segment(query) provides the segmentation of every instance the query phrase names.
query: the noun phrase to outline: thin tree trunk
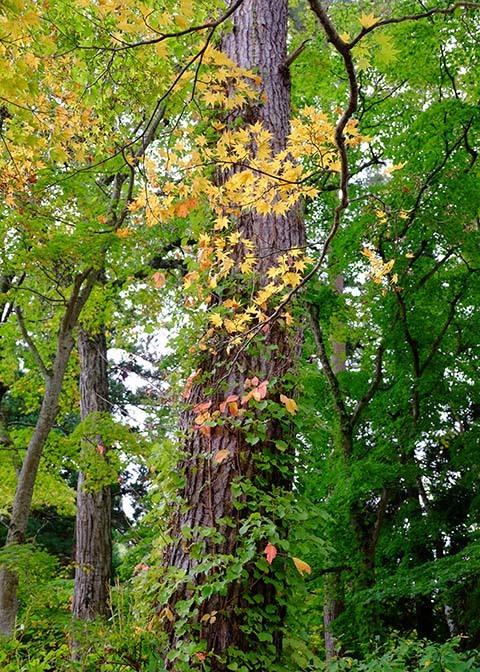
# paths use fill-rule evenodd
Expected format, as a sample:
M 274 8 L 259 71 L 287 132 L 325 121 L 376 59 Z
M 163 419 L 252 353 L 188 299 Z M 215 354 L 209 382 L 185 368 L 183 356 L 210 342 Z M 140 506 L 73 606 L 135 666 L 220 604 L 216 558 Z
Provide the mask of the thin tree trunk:
M 210 436 L 192 429 L 196 412 L 189 411 L 181 418 L 185 436 L 184 459 L 180 467 L 184 474 L 185 484 L 181 493 L 185 506 L 179 506 L 171 518 L 171 534 L 176 541 L 167 546 L 163 563 L 179 572 L 183 570 L 189 579 L 176 588 L 168 604 L 170 635 L 170 657 L 166 660 L 167 669 L 176 670 L 175 651 L 194 638 L 199 623 L 198 641 L 203 642 L 211 671 L 225 670 L 231 649 L 253 652 L 266 648 L 248 628 L 248 612 L 253 609 L 252 597 L 262 604 L 256 630 L 270 631 L 278 650 L 281 645 L 283 607 L 278 604 L 275 586 L 246 570 L 240 578 L 227 580 L 224 586 L 205 591 L 192 609 L 191 624 L 183 628 L 178 602 L 191 599 L 197 589 L 217 579 L 214 571 L 195 571 L 200 558 L 190 550 L 202 544 L 201 557 L 235 558 L 242 541 L 239 529 L 251 510 L 236 501 L 231 485 L 240 478 L 246 479 L 266 496 L 273 495 L 276 488 L 291 488 L 291 477 L 288 473 L 291 456 L 276 450 L 276 441 L 286 438 L 285 429 L 277 419 L 261 416 L 264 437 L 253 445 L 244 431 L 227 423 L 211 428 Z M 289 76 L 286 68 L 287 0 L 245 0 L 232 16 L 233 28 L 224 39 L 223 50 L 238 65 L 247 69 L 257 69 L 263 78 L 258 97 L 263 102 L 248 109 L 248 123 L 262 122 L 272 133 L 275 152 L 284 148 L 289 130 L 290 106 Z M 211 401 L 214 409 L 227 395 L 244 395 L 246 377 L 257 376 L 260 381 L 279 381 L 288 372 L 294 370 L 299 354 L 301 330 L 293 334 L 277 323 L 272 323 L 262 336 L 263 342 L 236 354 L 235 360 L 224 351 L 202 361 L 202 369 L 213 373 L 206 384 L 193 386 L 188 400 L 194 404 Z M 268 267 L 276 263 L 276 255 L 304 245 L 304 227 L 299 209 L 294 209 L 282 216 L 249 213 L 237 218 L 237 232 L 254 242 L 259 262 L 259 278 L 265 278 Z M 213 528 L 219 534 L 214 537 L 202 536 L 201 528 Z M 228 456 L 216 463 L 210 457 L 220 453 Z M 269 455 L 270 463 L 262 466 L 260 457 Z M 238 296 L 243 290 L 237 285 L 234 290 Z
M 345 608 L 344 597 L 344 588 L 342 574 L 340 572 L 326 575 L 324 581 L 324 597 L 323 612 L 325 656 L 327 663 L 340 654 L 340 647 L 333 631 L 335 621 L 343 612 Z M 346 370 L 346 344 L 344 340 L 333 339 L 332 346 L 332 371 L 335 376 L 339 373 Z M 352 440 L 352 429 L 349 422 L 348 426 L 341 426 L 343 455 L 348 459 L 351 452 Z M 336 292 L 341 296 L 344 291 L 344 280 L 342 274 L 335 276 L 334 285 Z
M 44 446 L 57 415 L 59 398 L 62 388 L 64 377 L 74 342 L 72 333 L 76 325 L 80 313 L 93 288 L 97 276 L 95 271 L 90 271 L 77 277 L 61 325 L 57 339 L 57 347 L 51 372 L 45 370 L 46 386 L 38 419 L 27 449 L 18 478 L 7 537 L 6 546 L 24 543 L 37 473 Z M 10 637 L 14 628 L 18 605 L 17 596 L 18 578 L 15 572 L 3 565 L 0 572 L 0 634 Z
M 109 485 L 93 491 L 85 489 L 86 477 L 81 471 L 78 478 L 77 495 L 75 579 L 72 610 L 74 619 L 88 620 L 107 615 L 109 610 L 109 586 L 111 575 L 112 553 L 111 530 L 111 489 Z M 107 349 L 104 332 L 92 336 L 80 327 L 78 338 L 78 348 L 80 363 L 80 399 L 81 419 L 85 420 L 92 413 L 109 413 L 108 400 Z M 86 437 L 86 450 L 96 449 L 98 453 L 98 459 L 108 459 L 105 441 L 101 435 Z

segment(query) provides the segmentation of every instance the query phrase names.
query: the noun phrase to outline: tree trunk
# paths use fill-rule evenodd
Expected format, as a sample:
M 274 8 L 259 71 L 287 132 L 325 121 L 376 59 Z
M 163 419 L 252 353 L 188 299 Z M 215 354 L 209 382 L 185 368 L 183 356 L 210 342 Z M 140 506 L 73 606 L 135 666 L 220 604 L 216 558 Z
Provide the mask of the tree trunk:
M 72 334 L 81 311 L 92 290 L 97 276 L 93 270 L 77 277 L 61 325 L 57 339 L 57 348 L 51 372 L 47 373 L 45 391 L 37 422 L 23 461 L 17 484 L 6 542 L 6 546 L 24 543 L 36 477 L 44 446 L 57 415 L 59 398 L 62 389 L 63 381 L 74 342 Z M 18 578 L 14 571 L 3 565 L 0 574 L 0 634 L 10 637 L 14 628 L 18 605 L 17 598 Z
M 78 479 L 77 495 L 76 543 L 75 579 L 73 601 L 73 618 L 81 620 L 88 620 L 107 615 L 109 610 L 109 584 L 111 576 L 112 551 L 111 534 L 111 487 L 106 486 L 94 491 L 85 488 L 86 476 L 81 472 Z M 95 335 L 88 334 L 81 327 L 78 337 L 78 348 L 80 363 L 80 399 L 81 419 L 85 420 L 92 413 L 110 412 L 108 401 L 107 354 L 106 340 L 103 332 Z M 100 434 L 92 437 L 85 437 L 88 444 L 87 449 L 92 449 L 92 442 L 99 453 L 99 459 L 107 459 L 105 443 Z
M 343 580 L 341 576 L 341 572 L 336 572 L 325 576 L 323 589 L 324 597 L 323 611 L 324 633 L 325 655 L 327 663 L 340 654 L 340 648 L 332 627 L 335 620 L 344 612 L 345 606 L 343 599 L 344 589 Z
M 255 494 L 235 496 L 232 485 L 243 478 L 266 497 L 291 487 L 291 454 L 277 450 L 277 440 L 288 438 L 288 430 L 277 420 L 257 409 L 255 421 L 261 424 L 262 432 L 252 439 L 242 428 L 226 422 L 211 428 L 211 432 L 191 431 L 197 413 L 193 410 L 186 412 L 181 420 L 185 440 L 181 467 L 185 481 L 181 496 L 186 506 L 178 506 L 171 520 L 171 534 L 174 541 L 165 549 L 164 562 L 176 577 L 183 576 L 185 580 L 177 583 L 168 602 L 166 623 L 170 632 L 170 654 L 166 663 L 168 670 L 189 669 L 178 662 L 184 644 L 197 638 L 213 671 L 226 669 L 231 651 L 238 650 L 252 654 L 268 647 L 260 642 L 255 634 L 269 631 L 270 655 L 273 661 L 281 644 L 280 634 L 284 609 L 278 602 L 275 585 L 267 575 L 254 574 L 254 562 L 262 557 L 267 538 L 258 541 L 251 564 L 246 563 L 240 576 L 231 578 L 224 568 L 195 568 L 207 558 L 234 561 L 243 542 L 240 529 L 255 507 Z M 290 92 L 288 71 L 284 66 L 286 56 L 287 0 L 245 0 L 232 16 L 233 29 L 224 37 L 223 50 L 238 65 L 247 69 L 257 69 L 262 78 L 258 99 L 263 103 L 250 106 L 242 121 L 247 123 L 261 122 L 272 132 L 275 152 L 285 148 L 290 116 Z M 194 404 L 210 402 L 215 409 L 229 395 L 242 395 L 249 389 L 245 379 L 256 375 L 260 381 L 273 381 L 267 397 L 277 399 L 281 383 L 273 390 L 273 384 L 295 368 L 301 340 L 300 329 L 293 333 L 277 322 L 272 322 L 257 342 L 229 357 L 225 351 L 205 358 L 201 365 L 202 371 L 211 372 L 209 380 L 192 387 L 188 401 Z M 294 209 L 282 216 L 249 213 L 236 219 L 237 231 L 254 242 L 259 263 L 259 278 L 265 279 L 268 268 L 276 263 L 277 255 L 304 245 L 304 227 L 299 209 Z M 253 630 L 247 616 L 254 611 L 253 598 L 262 608 Z M 186 600 L 193 606 L 185 624 L 179 603 Z M 256 508 L 267 515 L 269 509 L 258 504 Z M 237 296 L 248 288 L 234 287 Z M 216 455 L 227 455 L 219 461 L 210 459 Z M 216 533 L 205 535 L 201 531 L 214 529 Z M 225 582 L 218 581 L 223 571 Z M 274 521 L 281 528 L 281 520 Z

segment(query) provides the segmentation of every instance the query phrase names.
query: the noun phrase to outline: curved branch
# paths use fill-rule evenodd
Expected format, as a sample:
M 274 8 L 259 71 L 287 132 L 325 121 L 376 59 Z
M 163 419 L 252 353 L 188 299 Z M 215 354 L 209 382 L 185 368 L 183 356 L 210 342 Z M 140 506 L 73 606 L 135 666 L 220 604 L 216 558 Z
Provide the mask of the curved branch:
M 350 48 L 354 47 L 365 35 L 380 27 L 411 21 L 416 21 L 438 15 L 452 15 L 458 8 L 469 9 L 476 9 L 480 10 L 480 3 L 474 2 L 461 1 L 454 3 L 450 8 L 440 8 L 436 7 L 424 12 L 416 14 L 406 15 L 397 18 L 393 17 L 388 19 L 382 19 L 367 28 L 363 28 L 355 38 L 349 42 L 347 46 Z

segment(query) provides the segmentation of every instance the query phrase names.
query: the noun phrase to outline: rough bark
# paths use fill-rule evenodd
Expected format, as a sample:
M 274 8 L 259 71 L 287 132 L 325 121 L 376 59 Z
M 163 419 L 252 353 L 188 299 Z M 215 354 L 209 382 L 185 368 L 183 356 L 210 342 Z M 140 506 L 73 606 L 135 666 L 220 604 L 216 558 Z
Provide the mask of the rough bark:
M 277 486 L 285 488 L 290 487 L 290 477 L 279 467 L 279 461 L 288 462 L 291 457 L 275 450 L 275 442 L 284 436 L 285 430 L 278 421 L 268 417 L 262 418 L 266 438 L 252 446 L 242 431 L 227 424 L 213 427 L 209 437 L 198 431 L 192 432 L 194 414 L 190 410 L 182 417 L 182 428 L 185 434 L 184 461 L 179 465 L 185 476 L 185 484 L 181 495 L 186 505 L 174 513 L 171 520 L 171 534 L 176 541 L 166 548 L 164 559 L 165 565 L 190 573 L 197 586 L 209 582 L 208 572 L 193 573 L 198 562 L 189 551 L 195 541 L 202 542 L 205 554 L 235 556 L 240 542 L 239 528 L 248 511 L 239 508 L 232 492 L 232 484 L 240 478 L 247 479 L 266 493 L 273 493 Z M 290 115 L 290 92 L 288 72 L 285 66 L 286 54 L 287 0 L 245 0 L 232 16 L 233 29 L 224 37 L 223 51 L 242 68 L 257 69 L 262 77 L 259 94 L 260 105 L 251 105 L 241 120 L 245 123 L 262 122 L 273 134 L 275 152 L 285 147 Z M 221 594 L 217 592 L 202 601 L 192 619 L 193 624 L 203 623 L 199 637 L 205 644 L 212 670 L 226 670 L 226 653 L 229 647 L 252 652 L 261 647 L 254 634 L 245 632 L 246 618 L 250 600 L 254 595 L 261 601 L 265 620 L 258 624 L 259 629 L 275 630 L 274 640 L 280 648 L 280 628 L 283 616 L 282 607 L 277 604 L 275 589 L 265 581 L 244 576 L 241 580 L 231 581 Z M 294 367 L 298 357 L 301 332 L 291 333 L 274 321 L 262 336 L 263 342 L 229 357 L 225 352 L 212 355 L 202 363 L 202 370 L 214 372 L 208 382 L 208 389 L 201 385 L 193 385 L 189 399 L 194 404 L 210 400 L 214 407 L 229 394 L 244 394 L 246 377 L 257 376 L 261 380 L 279 380 Z M 261 216 L 253 212 L 238 218 L 237 229 L 241 235 L 254 241 L 260 263 L 259 276 L 263 278 L 269 266 L 275 263 L 276 254 L 304 245 L 304 228 L 300 211 L 295 209 L 282 216 Z M 170 614 L 176 619 L 176 603 L 193 595 L 189 586 L 181 585 L 169 601 Z M 220 540 L 204 539 L 196 530 L 202 527 L 215 528 L 222 536 Z M 178 633 L 173 622 L 171 626 L 170 650 L 181 647 L 183 635 Z M 220 451 L 228 451 L 228 457 L 218 464 L 210 458 Z M 266 469 L 260 465 L 259 455 L 271 455 L 271 465 Z M 215 623 L 201 622 L 202 615 L 215 613 Z M 194 531 L 190 541 L 181 537 L 184 527 Z M 167 669 L 177 669 L 175 662 L 167 661 Z M 243 289 L 237 285 L 234 290 L 238 295 Z M 271 611 L 271 617 L 265 616 L 267 606 Z
M 88 620 L 107 615 L 109 610 L 109 584 L 111 576 L 112 551 L 111 532 L 111 487 L 106 486 L 94 491 L 85 488 L 86 476 L 81 471 L 78 478 L 77 495 L 75 579 L 72 610 L 74 619 Z M 78 337 L 78 348 L 80 364 L 80 400 L 81 420 L 86 419 L 91 413 L 109 412 L 108 396 L 107 353 L 106 341 L 104 333 L 91 335 L 81 328 Z M 91 449 L 93 444 L 99 451 L 99 459 L 108 459 L 104 438 L 98 435 L 85 438 L 88 443 L 87 449 Z
M 59 398 L 70 355 L 74 344 L 73 332 L 81 311 L 91 292 L 97 276 L 96 272 L 90 271 L 77 277 L 67 305 L 57 338 L 57 346 L 52 368 L 45 377 L 45 391 L 38 419 L 32 436 L 29 442 L 18 479 L 7 537 L 6 546 L 24 543 L 37 473 L 44 446 L 57 414 Z M 18 578 L 13 570 L 3 566 L 0 573 L 0 634 L 10 637 L 14 628 L 18 605 L 17 598 Z

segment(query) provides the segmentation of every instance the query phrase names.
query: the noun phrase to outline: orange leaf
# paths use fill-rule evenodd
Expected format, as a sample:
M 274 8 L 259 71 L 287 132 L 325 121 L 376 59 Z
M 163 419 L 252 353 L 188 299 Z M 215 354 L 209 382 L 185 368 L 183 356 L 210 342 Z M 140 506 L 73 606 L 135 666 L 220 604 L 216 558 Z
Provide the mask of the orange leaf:
M 205 402 L 201 402 L 197 404 L 193 407 L 193 412 L 198 414 L 202 414 L 206 411 L 211 407 L 212 403 L 211 401 L 207 401 Z
M 277 554 L 277 549 L 274 545 L 269 542 L 266 547 L 265 546 L 264 552 L 266 555 L 266 559 L 269 564 L 273 564 L 272 563 L 275 558 Z
M 231 402 L 228 404 L 228 408 L 231 415 L 235 417 L 239 415 L 239 411 L 238 404 L 235 402 Z
M 160 288 L 164 286 L 166 283 L 166 279 L 165 274 L 159 271 L 158 271 L 152 275 L 152 278 L 154 282 L 156 288 Z M 118 231 L 117 234 L 118 236 Z
M 213 459 L 213 462 L 217 463 L 221 463 L 222 462 L 230 455 L 230 451 L 227 449 L 223 449 L 218 451 Z
M 211 417 L 209 413 L 201 413 L 195 417 L 194 422 L 196 425 L 200 426 L 210 419 L 210 417 Z
M 300 559 L 297 558 L 292 556 L 292 559 L 294 563 L 296 568 L 302 576 L 304 572 L 308 574 L 311 574 L 311 567 L 305 562 Z
M 233 414 L 231 409 L 230 406 L 239 399 L 238 395 L 229 395 L 219 406 L 220 412 L 223 413 L 226 411 L 228 405 L 228 407 L 229 411 Z M 238 406 L 237 409 L 238 411 Z
M 190 393 L 192 385 L 195 379 L 201 374 L 202 370 L 203 369 L 197 369 L 196 371 L 189 376 L 186 382 L 186 383 L 183 394 L 184 399 L 187 399 Z
M 116 233 L 117 237 L 121 238 L 121 239 L 129 237 L 131 234 L 131 230 L 126 227 L 125 228 L 121 228 L 116 230 Z
M 255 400 L 259 401 L 265 398 L 267 393 L 268 380 L 266 380 L 262 382 L 252 391 L 252 395 Z
M 191 210 L 196 207 L 198 202 L 196 198 L 189 198 L 179 203 L 178 203 L 175 209 L 176 215 L 179 217 L 186 217 Z

